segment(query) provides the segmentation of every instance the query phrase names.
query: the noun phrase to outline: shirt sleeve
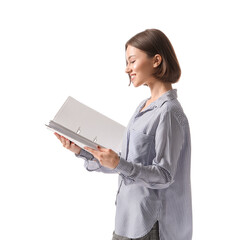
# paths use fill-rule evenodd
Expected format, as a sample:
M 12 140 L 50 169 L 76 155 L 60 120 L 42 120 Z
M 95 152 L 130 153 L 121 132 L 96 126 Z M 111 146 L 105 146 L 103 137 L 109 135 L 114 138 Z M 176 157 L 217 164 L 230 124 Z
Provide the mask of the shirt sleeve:
M 140 184 L 149 188 L 158 189 L 166 188 L 170 186 L 174 181 L 174 177 L 176 172 L 177 164 L 181 153 L 182 147 L 184 140 L 184 134 L 183 129 L 178 122 L 174 115 L 169 111 L 162 115 L 156 130 L 155 139 L 155 148 L 156 156 L 153 160 L 151 165 L 144 166 L 140 163 L 129 162 L 124 159 L 120 157 L 120 161 L 118 165 L 114 170 L 118 172 L 122 177 L 126 185 L 131 184 Z
M 79 154 L 75 154 L 76 157 L 83 158 L 85 160 L 84 165 L 85 169 L 89 171 L 93 171 L 107 173 L 115 173 L 117 172 L 113 169 L 112 169 L 102 166 L 98 160 L 99 159 L 94 158 L 94 156 L 90 153 L 83 149 L 82 148 Z M 119 155 L 120 157 L 120 152 Z

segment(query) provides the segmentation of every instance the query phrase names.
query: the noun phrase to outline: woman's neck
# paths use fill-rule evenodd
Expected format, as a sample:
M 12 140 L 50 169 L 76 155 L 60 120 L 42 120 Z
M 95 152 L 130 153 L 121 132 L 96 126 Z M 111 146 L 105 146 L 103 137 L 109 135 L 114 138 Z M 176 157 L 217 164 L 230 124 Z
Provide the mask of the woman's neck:
M 172 84 L 170 83 L 166 83 L 159 81 L 155 81 L 153 84 L 149 84 L 148 87 L 149 87 L 151 92 L 151 96 L 150 101 L 154 101 L 158 99 L 162 94 L 172 89 Z

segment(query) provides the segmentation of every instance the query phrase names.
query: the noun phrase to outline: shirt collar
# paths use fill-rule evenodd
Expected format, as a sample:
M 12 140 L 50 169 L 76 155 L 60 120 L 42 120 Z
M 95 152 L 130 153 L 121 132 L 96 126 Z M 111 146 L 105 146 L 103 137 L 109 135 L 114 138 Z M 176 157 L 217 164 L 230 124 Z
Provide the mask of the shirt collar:
M 171 100 L 175 98 L 177 98 L 177 89 L 172 89 L 162 94 L 158 99 L 153 102 L 145 109 L 140 113 L 141 108 L 145 105 L 144 104 L 151 98 L 146 99 L 141 102 L 139 106 L 136 110 L 136 113 L 139 114 L 139 113 L 142 114 L 147 111 L 148 111 L 157 107 L 161 107 L 166 101 Z
M 162 106 L 164 102 L 174 99 L 178 98 L 177 97 L 177 89 L 172 89 L 162 94 L 158 99 L 153 102 L 153 106 L 161 107 Z

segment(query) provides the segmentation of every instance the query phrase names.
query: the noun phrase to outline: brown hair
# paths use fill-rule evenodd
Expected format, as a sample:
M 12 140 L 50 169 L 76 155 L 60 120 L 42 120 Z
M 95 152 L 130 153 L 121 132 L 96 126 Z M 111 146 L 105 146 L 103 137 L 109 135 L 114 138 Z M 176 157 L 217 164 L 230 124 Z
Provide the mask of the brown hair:
M 162 58 L 160 65 L 156 69 L 153 75 L 156 78 L 164 82 L 174 83 L 178 82 L 181 75 L 181 69 L 174 50 L 172 44 L 164 33 L 157 29 L 148 29 L 144 31 L 137 34 L 127 41 L 125 45 L 125 52 L 128 46 L 130 45 L 143 51 L 149 56 L 147 57 L 153 57 L 158 53 Z M 131 84 L 131 80 L 130 82 L 129 86 Z

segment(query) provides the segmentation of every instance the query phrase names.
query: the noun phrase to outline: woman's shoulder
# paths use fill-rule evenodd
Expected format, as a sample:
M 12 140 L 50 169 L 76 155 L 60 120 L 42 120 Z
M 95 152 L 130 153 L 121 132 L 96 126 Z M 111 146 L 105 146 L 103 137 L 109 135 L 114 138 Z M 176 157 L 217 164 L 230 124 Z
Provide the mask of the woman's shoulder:
M 183 109 L 180 103 L 177 99 L 173 99 L 173 100 L 165 102 L 161 107 L 161 115 L 169 115 L 171 117 L 176 119 L 179 123 L 183 125 L 187 125 L 188 124 L 188 120 L 186 114 L 185 114 Z

